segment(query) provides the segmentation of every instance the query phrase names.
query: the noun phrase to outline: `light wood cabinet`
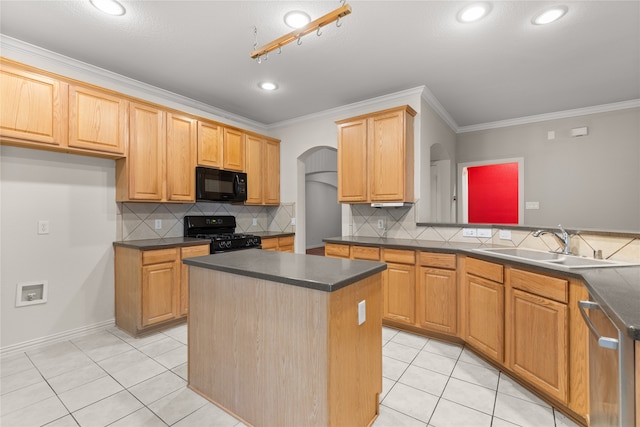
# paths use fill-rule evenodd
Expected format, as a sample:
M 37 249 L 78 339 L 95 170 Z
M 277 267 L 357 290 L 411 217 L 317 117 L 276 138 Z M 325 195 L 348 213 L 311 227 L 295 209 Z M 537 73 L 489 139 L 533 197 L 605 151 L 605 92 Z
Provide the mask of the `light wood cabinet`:
M 128 101 L 119 95 L 72 83 L 69 87 L 69 147 L 86 149 L 124 155 L 128 128 Z
M 245 167 L 245 134 L 241 131 L 225 127 L 223 130 L 223 168 L 225 169 L 239 171 L 244 171 Z
M 249 134 L 247 133 L 245 143 L 245 162 L 248 184 L 246 205 L 279 205 L 280 201 L 280 150 L 279 141 L 269 139 Z
M 466 271 L 464 283 L 464 289 L 466 305 L 465 316 L 465 333 L 464 340 L 470 344 L 477 350 L 500 363 L 504 363 L 504 286 L 503 265 L 492 263 L 472 258 L 466 258 Z
M 180 298 L 180 310 L 179 312 L 180 316 L 186 316 L 188 313 L 188 298 L 189 294 L 188 290 L 189 282 L 189 267 L 181 262 Z M 201 256 L 205 256 L 210 254 L 210 247 L 209 245 L 202 246 L 180 247 L 180 258 L 182 262 L 186 258 Z
M 408 106 L 404 106 L 336 122 L 338 126 L 338 200 L 345 203 L 396 202 L 410 202 L 414 201 L 413 119 L 416 112 Z
M 3 61 L 0 70 L 0 137 L 28 141 L 55 146 L 66 146 L 68 138 L 68 84 L 51 76 L 39 73 L 25 67 Z
M 116 325 L 133 336 L 184 319 L 188 306 L 188 271 L 182 263 L 182 259 L 192 256 L 208 255 L 209 251 L 209 244 L 186 247 L 173 247 L 160 249 L 144 250 L 119 245 L 115 246 L 115 303 Z
M 294 253 L 294 236 L 286 236 L 267 238 L 262 238 L 262 249 L 267 250 L 286 252 Z
M 414 251 L 390 249 L 385 248 L 382 252 L 382 260 L 387 263 L 387 269 L 383 273 L 383 318 L 411 325 L 415 323 L 415 281 L 416 272 Z
M 199 166 L 203 166 L 221 169 L 223 166 L 223 140 L 224 134 L 223 127 L 217 123 L 205 121 L 198 121 L 198 130 L 197 134 L 198 142 L 197 144 L 198 148 L 197 162 Z
M 129 108 L 130 138 L 127 157 L 116 161 L 116 201 L 195 202 L 195 169 L 197 153 L 197 121 L 192 117 L 173 112 L 168 112 L 149 104 L 131 102 Z
M 416 295 L 417 326 L 426 329 L 453 335 L 457 334 L 457 310 L 458 306 L 456 272 L 456 254 L 442 254 L 419 252 L 419 259 L 420 264 Z
M 568 281 L 566 280 L 512 268 L 509 276 L 507 318 L 508 351 L 507 366 L 523 378 L 562 402 L 567 404 L 568 388 L 568 340 L 569 328 L 567 303 L 568 299 Z
M 167 117 L 166 158 L 166 201 L 189 202 L 195 202 L 195 171 L 197 152 L 197 122 L 194 118 L 184 115 L 168 112 Z

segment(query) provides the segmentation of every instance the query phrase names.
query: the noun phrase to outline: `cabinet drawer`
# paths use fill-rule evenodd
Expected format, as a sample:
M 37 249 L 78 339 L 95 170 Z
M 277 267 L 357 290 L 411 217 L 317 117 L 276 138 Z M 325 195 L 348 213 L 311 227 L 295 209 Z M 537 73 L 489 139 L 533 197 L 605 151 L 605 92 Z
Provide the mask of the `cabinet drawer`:
M 375 247 L 352 246 L 351 251 L 351 256 L 353 259 L 366 260 L 378 261 L 380 258 L 380 249 Z
M 325 246 L 325 252 L 326 256 L 330 256 L 344 258 L 349 258 L 350 248 L 348 245 L 345 245 L 328 243 Z
M 263 238 L 261 242 L 262 249 L 265 250 L 276 250 L 278 245 L 278 239 L 276 238 L 271 238 L 265 239 Z
M 502 265 L 489 262 L 473 258 L 466 258 L 466 273 L 472 274 L 477 276 L 491 280 L 495 282 L 502 283 L 504 282 L 504 270 Z
M 210 254 L 210 245 L 205 245 L 201 246 L 181 247 L 181 259 L 192 257 L 203 256 Z
M 427 266 L 439 268 L 456 269 L 456 255 L 454 254 L 433 253 L 427 252 L 419 252 L 419 261 L 421 266 Z
M 548 276 L 518 269 L 510 269 L 510 283 L 512 287 L 560 302 L 568 303 L 568 281 L 563 279 Z
M 391 262 L 403 264 L 415 264 L 415 251 L 404 250 L 388 249 L 384 248 L 383 251 L 383 261 L 387 262 Z
M 143 265 L 154 264 L 165 262 L 171 262 L 177 259 L 178 252 L 178 248 L 173 248 L 167 249 L 151 250 L 143 251 L 142 256 L 142 261 Z

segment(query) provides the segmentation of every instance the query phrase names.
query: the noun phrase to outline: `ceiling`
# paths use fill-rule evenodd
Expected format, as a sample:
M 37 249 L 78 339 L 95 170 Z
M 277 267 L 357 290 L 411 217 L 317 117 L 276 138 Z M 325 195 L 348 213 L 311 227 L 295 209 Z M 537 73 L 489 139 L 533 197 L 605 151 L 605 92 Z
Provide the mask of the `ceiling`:
M 88 1 L 0 1 L 0 33 L 193 99 L 268 126 L 294 118 L 396 92 L 426 86 L 448 115 L 454 129 L 547 113 L 640 99 L 640 1 L 566 1 L 569 11 L 560 21 L 544 26 L 533 26 L 530 19 L 539 11 L 558 2 L 538 1 L 493 1 L 491 13 L 479 22 L 464 25 L 456 20 L 456 13 L 469 2 L 447 1 L 350 1 L 352 13 L 341 20 L 342 26 L 327 25 L 318 37 L 314 32 L 302 38 L 301 46 L 291 43 L 261 63 L 249 58 L 257 37 L 258 47 L 292 30 L 283 23 L 283 15 L 292 9 L 305 10 L 313 20 L 341 6 L 340 1 L 188 1 L 120 0 L 128 12 L 122 17 L 111 17 L 94 9 Z M 256 85 L 263 80 L 275 81 L 280 89 L 265 93 Z

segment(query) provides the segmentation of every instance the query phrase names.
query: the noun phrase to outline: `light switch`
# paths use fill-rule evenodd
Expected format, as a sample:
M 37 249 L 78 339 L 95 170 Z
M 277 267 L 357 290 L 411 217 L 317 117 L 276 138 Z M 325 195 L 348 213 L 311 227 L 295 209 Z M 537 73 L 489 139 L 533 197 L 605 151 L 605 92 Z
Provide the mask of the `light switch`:
M 477 229 L 473 228 L 463 228 L 463 237 L 476 237 L 477 235 Z
M 366 300 L 363 300 L 358 303 L 358 325 L 362 325 L 365 322 L 366 318 Z

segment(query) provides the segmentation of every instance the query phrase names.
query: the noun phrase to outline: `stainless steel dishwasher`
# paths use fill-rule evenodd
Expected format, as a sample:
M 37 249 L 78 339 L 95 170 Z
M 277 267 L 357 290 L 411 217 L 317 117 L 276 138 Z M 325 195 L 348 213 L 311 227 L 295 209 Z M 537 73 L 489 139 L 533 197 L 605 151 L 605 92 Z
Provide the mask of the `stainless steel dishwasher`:
M 593 301 L 590 296 L 589 301 L 579 301 L 579 307 L 582 315 L 590 331 L 589 344 L 589 418 L 591 427 L 626 427 L 634 425 L 635 420 L 634 397 L 634 342 L 625 332 L 618 329 L 614 323 L 604 312 L 598 303 Z

